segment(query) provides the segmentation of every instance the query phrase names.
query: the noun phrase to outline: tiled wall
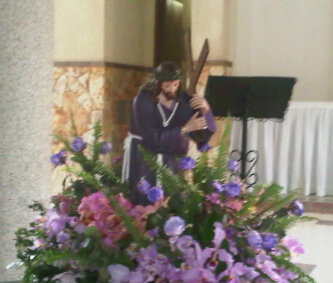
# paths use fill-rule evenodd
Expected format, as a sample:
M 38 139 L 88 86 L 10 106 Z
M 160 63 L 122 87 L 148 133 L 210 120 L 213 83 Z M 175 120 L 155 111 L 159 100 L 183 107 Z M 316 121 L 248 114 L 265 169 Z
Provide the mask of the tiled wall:
M 122 143 L 127 134 L 130 106 L 141 85 L 151 78 L 151 73 L 147 71 L 129 67 L 105 66 L 54 66 L 53 108 L 53 133 L 59 135 L 66 137 L 71 138 L 71 115 L 73 115 L 78 134 L 87 142 L 91 142 L 93 138 L 93 125 L 98 120 L 102 121 L 103 127 L 103 140 L 112 142 L 113 146 L 113 151 L 105 159 L 109 164 L 114 157 L 122 152 Z M 62 189 L 61 183 L 66 174 L 59 168 L 54 168 L 52 176 L 52 187 L 54 193 Z M 52 149 L 54 153 L 59 151 L 62 147 L 58 140 L 53 138 Z

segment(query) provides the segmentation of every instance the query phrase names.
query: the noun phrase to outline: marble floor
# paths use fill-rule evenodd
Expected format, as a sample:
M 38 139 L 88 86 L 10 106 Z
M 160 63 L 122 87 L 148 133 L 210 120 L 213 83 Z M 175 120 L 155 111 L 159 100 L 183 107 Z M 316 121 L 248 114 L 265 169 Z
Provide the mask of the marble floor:
M 304 255 L 301 255 L 295 258 L 295 262 L 299 263 L 300 267 L 314 278 L 317 283 L 333 283 L 332 275 L 333 267 L 333 214 L 305 213 L 306 216 L 312 216 L 318 218 L 318 220 L 304 223 L 300 223 L 288 231 L 288 235 L 296 236 L 303 245 L 306 251 Z

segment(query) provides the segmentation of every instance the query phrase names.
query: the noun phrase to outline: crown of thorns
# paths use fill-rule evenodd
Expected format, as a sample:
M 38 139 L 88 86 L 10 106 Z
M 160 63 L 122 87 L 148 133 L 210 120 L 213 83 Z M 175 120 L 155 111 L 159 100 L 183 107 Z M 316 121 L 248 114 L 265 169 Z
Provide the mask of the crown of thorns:
M 182 74 L 181 70 L 179 70 L 175 64 L 168 64 L 169 62 L 165 64 L 163 64 L 163 63 L 155 69 L 154 75 L 155 79 L 161 82 L 164 82 L 177 80 L 181 78 Z

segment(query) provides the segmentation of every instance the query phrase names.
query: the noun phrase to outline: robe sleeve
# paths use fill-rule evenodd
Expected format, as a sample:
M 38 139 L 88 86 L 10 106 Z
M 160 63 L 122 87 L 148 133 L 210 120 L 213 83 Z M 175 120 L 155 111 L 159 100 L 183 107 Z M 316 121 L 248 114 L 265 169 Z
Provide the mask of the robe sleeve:
M 146 147 L 151 151 L 155 153 L 170 154 L 184 154 L 188 151 L 189 138 L 185 135 L 181 135 L 181 126 L 173 127 L 161 128 L 157 126 L 154 120 L 153 115 L 153 110 L 154 105 L 150 100 L 148 96 L 141 93 L 133 103 L 133 116 L 136 127 L 140 133 L 143 139 L 142 144 Z

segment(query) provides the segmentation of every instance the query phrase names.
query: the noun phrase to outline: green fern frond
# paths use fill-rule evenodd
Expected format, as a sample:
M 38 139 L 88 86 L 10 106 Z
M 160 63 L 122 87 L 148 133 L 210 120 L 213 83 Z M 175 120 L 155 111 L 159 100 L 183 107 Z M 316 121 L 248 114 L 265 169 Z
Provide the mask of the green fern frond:
M 285 269 L 290 271 L 298 275 L 299 276 L 296 282 L 307 283 L 316 283 L 316 282 L 313 278 L 308 275 L 299 267 L 293 263 L 288 260 L 282 258 L 277 256 L 272 256 L 272 257 L 276 263 L 280 266 L 283 266 Z
M 94 140 L 92 146 L 92 150 L 93 154 L 92 159 L 95 163 L 98 160 L 100 152 L 101 152 L 102 142 L 101 144 L 100 139 L 102 136 L 102 124 L 100 120 L 99 120 L 95 123 L 94 128 Z
M 95 164 L 94 171 L 95 174 L 99 174 L 101 176 L 100 180 L 104 185 L 109 186 L 119 186 L 122 184 L 121 180 L 117 175 L 114 170 L 110 167 L 105 166 L 101 161 L 97 161 Z
M 306 222 L 316 220 L 316 218 L 310 217 L 304 217 L 294 216 L 295 215 L 287 217 L 274 219 L 275 220 L 270 222 L 270 226 L 267 229 L 268 232 L 277 233 L 285 232 L 293 227 L 298 223 L 302 222 Z
M 157 160 L 157 156 L 154 154 L 148 151 L 141 146 L 139 146 L 139 150 L 143 156 L 146 163 L 156 174 L 163 185 L 164 190 L 170 195 L 174 194 L 174 193 L 183 191 L 185 188 L 189 189 L 189 185 L 183 177 L 179 175 L 173 173 L 169 168 L 164 165 L 160 165 Z
M 94 175 L 86 171 L 83 171 L 79 169 L 72 167 L 65 167 L 64 170 L 65 171 L 75 175 L 76 176 L 83 179 L 84 180 L 90 185 L 97 190 L 100 190 L 101 188 L 100 184 L 99 183 L 95 178 Z
M 257 203 L 259 205 L 269 200 L 275 200 L 279 198 L 280 196 L 280 194 L 283 189 L 282 187 L 274 183 L 270 185 L 269 186 L 265 185 L 261 188 L 264 190 L 259 199 Z
M 71 145 L 69 141 L 69 140 L 59 135 L 55 134 L 53 134 L 54 137 L 62 143 L 64 144 L 66 150 L 70 152 L 74 153 L 73 148 L 72 150 Z
M 78 136 L 77 129 L 74 119 L 74 115 L 72 111 L 71 110 L 70 116 L 71 114 L 71 133 L 72 137 L 76 137 Z
M 271 201 L 266 200 L 267 203 L 263 203 L 264 208 L 260 213 L 255 216 L 255 219 L 257 219 L 261 216 L 269 212 L 275 212 L 289 204 L 295 199 L 298 194 L 298 191 L 295 191 L 288 194 L 288 195 L 279 199 L 274 199 L 274 200 L 270 202 Z
M 225 126 L 220 143 L 219 143 L 217 155 L 215 159 L 214 166 L 214 176 L 216 180 L 220 180 L 223 176 L 226 171 L 227 162 L 227 158 L 229 150 L 230 144 L 229 139 L 230 141 L 231 125 L 232 127 L 231 119 L 227 117 L 226 121 Z

